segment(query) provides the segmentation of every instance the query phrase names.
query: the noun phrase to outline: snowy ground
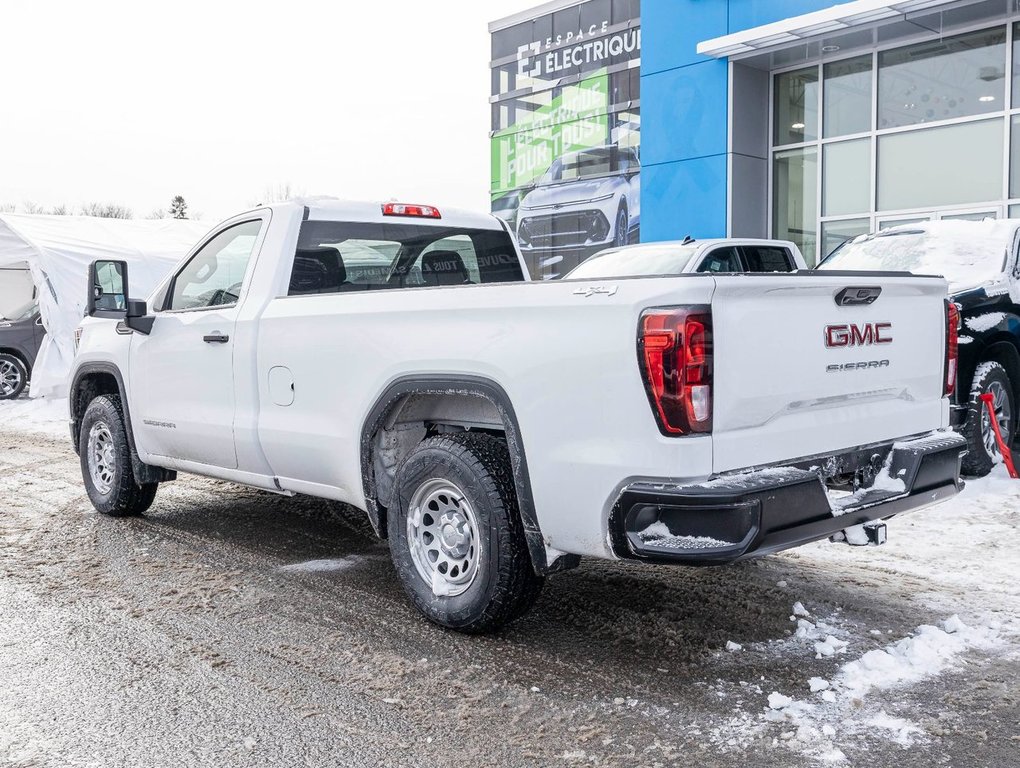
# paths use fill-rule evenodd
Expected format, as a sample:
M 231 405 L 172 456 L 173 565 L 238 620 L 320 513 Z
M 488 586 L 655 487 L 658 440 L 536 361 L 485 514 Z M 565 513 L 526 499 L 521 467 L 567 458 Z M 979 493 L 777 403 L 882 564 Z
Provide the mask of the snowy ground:
M 193 477 L 165 486 L 145 518 L 115 521 L 94 514 L 84 497 L 65 423 L 66 404 L 22 400 L 0 406 L 0 720 L 0 765 L 506 765 L 909 766 L 1020 766 L 1020 557 L 1016 554 L 1020 484 L 998 471 L 939 508 L 911 513 L 889 522 L 889 544 L 875 549 L 820 543 L 759 561 L 712 570 L 594 562 L 550 579 L 535 611 L 499 637 L 469 638 L 439 631 L 416 617 L 392 574 L 386 547 L 374 539 L 362 515 L 336 504 L 279 497 Z

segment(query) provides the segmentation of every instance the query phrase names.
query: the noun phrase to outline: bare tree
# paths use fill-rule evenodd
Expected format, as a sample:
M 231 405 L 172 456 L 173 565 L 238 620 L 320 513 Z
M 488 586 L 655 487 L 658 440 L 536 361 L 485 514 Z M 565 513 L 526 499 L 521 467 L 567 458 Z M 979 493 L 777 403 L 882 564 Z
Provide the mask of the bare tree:
M 83 204 L 82 209 L 83 215 L 104 218 L 127 219 L 132 218 L 132 213 L 130 209 L 125 206 L 114 204 L 104 204 L 92 202 Z
M 252 206 L 277 202 L 283 202 L 297 198 L 304 197 L 307 193 L 302 189 L 298 189 L 292 186 L 291 182 L 284 182 L 269 185 L 264 188 L 263 193 L 258 200 L 249 202 Z
M 59 215 L 64 216 L 73 214 L 66 204 L 61 204 L 53 207 L 49 212 L 52 215 Z
M 166 210 L 160 208 L 152 211 L 146 218 L 150 220 L 166 219 L 169 216 Z
M 16 205 L 11 203 L 0 203 L 0 213 L 13 213 L 16 209 Z
M 21 207 L 23 212 L 27 214 L 41 214 L 45 212 L 44 206 L 31 201 L 23 201 Z

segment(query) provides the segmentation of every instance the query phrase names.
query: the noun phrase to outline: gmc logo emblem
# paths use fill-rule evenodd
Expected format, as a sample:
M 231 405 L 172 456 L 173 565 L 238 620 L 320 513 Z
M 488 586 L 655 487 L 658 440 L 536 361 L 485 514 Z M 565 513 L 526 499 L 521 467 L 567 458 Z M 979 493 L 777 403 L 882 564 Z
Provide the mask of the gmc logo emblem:
M 887 344 L 892 342 L 891 331 L 891 323 L 868 323 L 860 326 L 853 324 L 830 325 L 825 327 L 825 346 L 829 348 L 840 348 L 866 346 L 880 344 Z

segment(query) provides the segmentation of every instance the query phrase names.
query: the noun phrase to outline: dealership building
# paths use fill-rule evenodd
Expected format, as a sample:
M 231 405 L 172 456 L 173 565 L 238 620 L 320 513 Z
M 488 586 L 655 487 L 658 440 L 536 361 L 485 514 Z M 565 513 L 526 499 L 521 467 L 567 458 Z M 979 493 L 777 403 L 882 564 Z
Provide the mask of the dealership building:
M 595 250 L 624 242 L 733 236 L 792 239 L 812 264 L 848 237 L 902 223 L 951 218 L 1020 217 L 1020 1 L 1011 0 L 855 0 L 837 5 L 820 0 L 558 0 L 492 24 L 492 206 L 514 227 L 537 276 L 555 277 Z

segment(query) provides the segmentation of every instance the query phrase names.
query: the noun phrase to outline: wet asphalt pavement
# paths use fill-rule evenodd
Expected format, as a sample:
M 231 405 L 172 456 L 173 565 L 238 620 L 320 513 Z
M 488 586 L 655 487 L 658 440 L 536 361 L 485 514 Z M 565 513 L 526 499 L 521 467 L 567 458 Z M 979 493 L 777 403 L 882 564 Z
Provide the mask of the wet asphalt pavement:
M 302 496 L 290 499 L 190 476 L 163 487 L 146 516 L 118 521 L 93 513 L 81 486 L 77 459 L 67 442 L 7 432 L 0 437 L 0 765 L 35 766 L 690 765 L 787 766 L 816 764 L 816 757 L 790 747 L 789 728 L 761 720 L 769 692 L 783 690 L 805 696 L 808 676 L 832 676 L 845 659 L 817 658 L 811 648 L 792 640 L 791 606 L 797 600 L 847 633 L 855 656 L 944 617 L 918 596 L 947 589 L 926 575 L 900 573 L 856 559 L 814 556 L 829 544 L 722 569 L 687 569 L 586 561 L 578 570 L 552 577 L 533 612 L 496 637 L 465 637 L 430 626 L 410 608 L 392 571 L 385 542 L 375 540 L 362 512 Z M 910 747 L 858 726 L 835 739 L 849 766 L 1020 766 L 1020 687 L 1015 639 L 994 653 L 975 650 L 955 670 L 908 687 L 873 693 L 860 708 L 909 718 L 922 729 Z M 943 602 L 969 606 L 969 596 L 949 594 Z M 727 640 L 745 646 L 739 654 L 725 651 Z

